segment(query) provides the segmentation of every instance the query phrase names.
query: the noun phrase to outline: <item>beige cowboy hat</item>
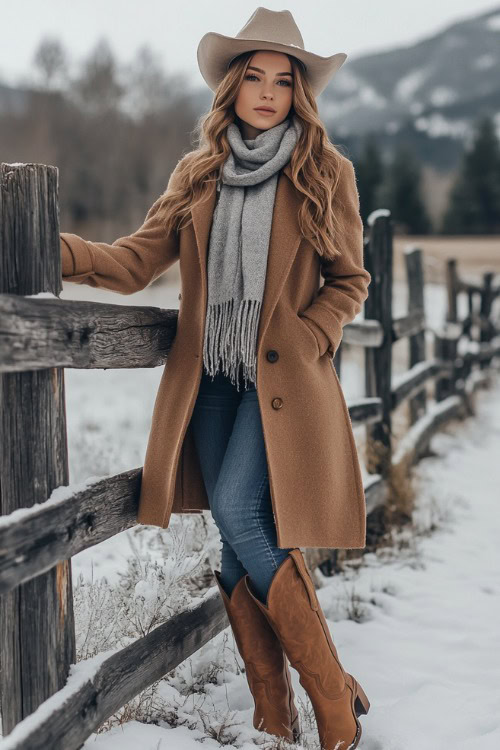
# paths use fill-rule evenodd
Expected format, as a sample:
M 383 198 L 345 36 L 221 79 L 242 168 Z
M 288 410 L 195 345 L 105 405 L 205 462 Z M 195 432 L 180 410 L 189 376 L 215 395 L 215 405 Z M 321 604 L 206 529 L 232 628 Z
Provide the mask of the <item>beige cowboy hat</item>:
M 259 6 L 235 37 L 226 36 L 215 32 L 208 32 L 201 38 L 197 50 L 197 59 L 201 74 L 211 90 L 215 91 L 227 71 L 230 62 L 238 55 L 244 52 L 254 50 L 273 50 L 292 55 L 300 60 L 305 66 L 308 79 L 316 97 L 322 92 L 331 78 L 342 65 L 347 57 L 346 53 L 340 52 L 328 57 L 324 57 L 305 50 L 302 36 L 290 11 L 286 10 L 274 11 Z

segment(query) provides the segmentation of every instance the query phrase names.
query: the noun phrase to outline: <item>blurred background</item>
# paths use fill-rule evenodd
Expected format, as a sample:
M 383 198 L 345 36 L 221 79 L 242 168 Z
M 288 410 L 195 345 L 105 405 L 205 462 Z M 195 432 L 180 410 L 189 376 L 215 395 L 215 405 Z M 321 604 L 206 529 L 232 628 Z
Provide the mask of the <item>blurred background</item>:
M 292 11 L 308 50 L 324 55 L 347 52 L 347 60 L 317 101 L 331 141 L 354 163 L 365 227 L 373 210 L 390 209 L 394 228 L 393 319 L 408 313 L 408 285 L 404 260 L 407 247 L 423 249 L 427 358 L 432 357 L 433 332 L 442 326 L 447 312 L 446 260 L 455 257 L 462 277 L 482 285 L 484 272 L 500 272 L 500 4 L 466 0 L 421 0 L 417 3 L 315 0 L 267 0 L 265 8 Z M 85 239 L 109 243 L 138 229 L 155 199 L 161 194 L 178 159 L 193 147 L 196 120 L 210 107 L 213 95 L 197 70 L 196 49 L 203 34 L 212 31 L 234 36 L 258 6 L 223 0 L 172 3 L 156 0 L 71 0 L 4 0 L 0 7 L 0 162 L 45 163 L 59 169 L 60 232 L 74 232 Z M 433 445 L 438 461 L 423 466 L 418 475 L 418 505 L 409 530 L 366 555 L 358 577 L 322 576 L 322 602 L 355 673 L 365 675 L 379 706 L 369 717 L 364 748 L 444 749 L 498 748 L 497 676 L 490 662 L 498 637 L 498 572 L 497 476 L 499 401 L 483 402 L 478 420 L 469 420 L 462 430 L 441 431 Z M 129 643 L 181 610 L 213 582 L 211 570 L 220 566 L 220 535 L 209 512 L 199 516 L 173 514 L 168 530 L 138 525 L 72 556 L 78 662 Z M 173 747 L 252 747 L 250 699 L 244 676 L 225 640 L 218 638 L 107 722 L 84 745 L 95 750 Z M 155 397 L 164 367 L 123 369 L 64 369 L 70 486 L 143 466 Z M 64 282 L 60 298 L 178 309 L 179 263 L 141 292 L 125 295 Z M 365 348 L 342 342 L 341 383 L 348 401 L 365 395 Z M 409 339 L 405 336 L 392 345 L 392 377 L 408 373 Z M 403 402 L 392 411 L 393 437 L 399 439 L 408 432 L 407 403 Z M 224 715 L 228 704 L 247 713 L 237 739 Z M 463 513 L 462 533 L 431 536 Z M 365 449 L 365 425 L 353 429 L 360 454 Z M 195 701 L 200 697 L 213 702 L 205 715 Z M 459 320 L 468 314 L 461 294 Z M 362 461 L 363 481 L 370 478 Z
M 192 130 L 198 116 L 210 106 L 212 95 L 197 69 L 196 46 L 206 31 L 235 35 L 256 8 L 223 0 L 210 4 L 197 0 L 177 6 L 153 0 L 132 3 L 104 0 L 99 3 L 21 0 L 2 8 L 4 30 L 0 52 L 0 160 L 44 162 L 60 168 L 60 231 L 72 231 L 92 240 L 111 241 L 138 228 L 153 200 L 163 191 L 175 162 L 192 146 Z M 293 0 L 287 4 L 301 30 L 307 48 L 325 56 L 343 50 L 349 57 L 317 101 L 331 139 L 355 164 L 364 220 L 374 208 L 390 208 L 398 235 L 440 236 L 433 249 L 446 246 L 446 236 L 478 235 L 483 238 L 500 233 L 500 4 L 456 0 L 437 3 L 426 0 L 414 5 L 381 0 L 376 5 L 356 0 L 346 7 L 321 0 L 304 3 Z M 498 257 L 498 247 L 485 242 L 476 243 L 476 253 Z M 279 11 L 283 0 L 265 6 Z

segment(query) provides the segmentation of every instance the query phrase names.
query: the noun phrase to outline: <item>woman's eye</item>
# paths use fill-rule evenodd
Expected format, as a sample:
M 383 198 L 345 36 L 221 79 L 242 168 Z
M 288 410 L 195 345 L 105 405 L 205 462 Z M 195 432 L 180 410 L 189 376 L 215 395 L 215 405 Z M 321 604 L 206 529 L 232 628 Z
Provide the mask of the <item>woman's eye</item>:
M 245 76 L 245 80 L 256 79 L 254 80 L 259 80 L 257 76 L 254 74 L 248 74 Z M 277 83 L 282 83 L 286 86 L 291 86 L 291 83 L 285 79 L 280 79 Z

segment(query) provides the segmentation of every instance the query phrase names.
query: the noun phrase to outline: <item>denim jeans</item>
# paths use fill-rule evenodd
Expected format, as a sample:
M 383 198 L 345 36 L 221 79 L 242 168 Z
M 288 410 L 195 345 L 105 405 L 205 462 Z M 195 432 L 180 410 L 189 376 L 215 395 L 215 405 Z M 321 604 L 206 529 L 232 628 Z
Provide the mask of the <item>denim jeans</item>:
M 213 378 L 203 370 L 199 391 L 192 416 L 193 434 L 213 518 L 219 530 L 222 543 L 220 581 L 229 595 L 242 576 L 248 573 L 252 583 L 252 589 L 264 603 L 273 574 L 292 548 L 277 548 L 277 535 L 271 500 L 267 461 L 256 387 L 249 381 L 245 390 L 241 374 L 239 392 L 226 375 L 220 372 Z

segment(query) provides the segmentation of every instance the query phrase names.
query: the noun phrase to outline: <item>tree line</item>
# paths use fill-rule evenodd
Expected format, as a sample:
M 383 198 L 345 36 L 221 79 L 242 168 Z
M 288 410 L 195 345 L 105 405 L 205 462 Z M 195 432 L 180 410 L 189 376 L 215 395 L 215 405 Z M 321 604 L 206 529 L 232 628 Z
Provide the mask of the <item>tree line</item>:
M 194 130 L 198 117 L 210 106 L 212 94 L 208 89 L 194 89 L 185 75 L 169 73 L 148 46 L 142 46 L 128 65 L 119 64 L 106 40 L 102 37 L 73 73 L 72 62 L 59 39 L 45 37 L 34 53 L 31 76 L 23 91 L 23 107 L 0 115 L 0 161 L 45 162 L 59 167 L 59 197 L 61 231 L 71 231 L 91 239 L 109 242 L 134 230 L 141 224 L 151 204 L 165 188 L 169 176 L 180 155 L 194 146 Z M 372 209 L 383 207 L 391 210 L 397 232 L 411 234 L 492 234 L 500 232 L 500 143 L 491 117 L 483 116 L 478 119 L 471 143 L 464 149 L 462 161 L 448 195 L 447 204 L 438 221 L 429 215 L 429 200 L 422 185 L 422 168 L 418 158 L 409 146 L 397 147 L 388 158 L 383 157 L 375 135 L 364 137 L 353 160 L 357 176 L 362 216 L 365 222 Z M 336 143 L 333 129 L 329 137 Z
M 470 145 L 464 149 L 459 167 L 450 189 L 444 211 L 438 221 L 431 220 L 422 187 L 422 169 L 414 152 L 408 145 L 396 148 L 390 159 L 384 162 L 375 137 L 371 134 L 364 139 L 359 157 L 355 162 L 361 206 L 361 213 L 365 222 L 371 211 L 381 207 L 390 209 L 398 231 L 410 234 L 500 234 L 500 141 L 495 129 L 494 120 L 488 115 L 482 115 L 476 122 Z

